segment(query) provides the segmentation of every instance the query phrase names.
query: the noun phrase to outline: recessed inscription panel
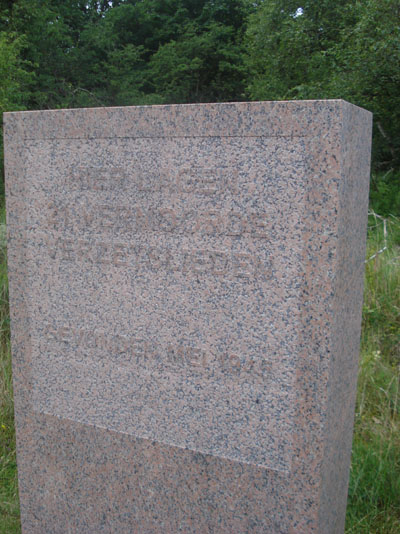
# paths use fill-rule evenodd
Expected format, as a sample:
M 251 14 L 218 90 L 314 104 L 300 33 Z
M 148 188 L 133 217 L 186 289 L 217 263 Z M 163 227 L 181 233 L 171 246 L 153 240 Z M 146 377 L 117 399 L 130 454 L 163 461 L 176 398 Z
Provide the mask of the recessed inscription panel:
M 303 151 L 300 142 L 292 139 L 246 138 L 113 139 L 109 140 L 62 140 L 30 142 L 27 152 L 32 202 L 28 215 L 28 261 L 35 262 L 41 278 L 31 280 L 29 300 L 33 334 L 34 406 L 39 411 L 198 451 L 285 471 L 290 469 L 300 289 L 302 277 L 301 258 L 296 256 L 303 223 Z

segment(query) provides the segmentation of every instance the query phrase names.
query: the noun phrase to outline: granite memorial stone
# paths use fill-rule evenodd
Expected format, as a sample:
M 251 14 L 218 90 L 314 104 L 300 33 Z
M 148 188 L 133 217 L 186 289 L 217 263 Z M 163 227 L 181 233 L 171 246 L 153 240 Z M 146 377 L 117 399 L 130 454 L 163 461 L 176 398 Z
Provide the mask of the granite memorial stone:
M 334 534 L 343 533 L 350 457 L 360 331 L 370 155 L 371 114 L 344 101 L 238 103 L 21 112 L 5 113 L 5 150 L 13 365 L 20 497 L 23 533 L 212 534 Z

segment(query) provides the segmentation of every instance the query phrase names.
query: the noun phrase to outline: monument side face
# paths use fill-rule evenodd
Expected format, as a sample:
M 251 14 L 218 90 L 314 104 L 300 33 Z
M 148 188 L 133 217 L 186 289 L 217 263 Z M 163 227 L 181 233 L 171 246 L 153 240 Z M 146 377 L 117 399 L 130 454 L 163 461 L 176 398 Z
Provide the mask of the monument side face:
M 212 533 L 338 533 L 343 531 L 357 368 L 368 191 L 371 114 L 341 101 L 307 101 L 113 108 L 5 113 L 5 152 L 13 363 L 19 480 L 23 532 Z

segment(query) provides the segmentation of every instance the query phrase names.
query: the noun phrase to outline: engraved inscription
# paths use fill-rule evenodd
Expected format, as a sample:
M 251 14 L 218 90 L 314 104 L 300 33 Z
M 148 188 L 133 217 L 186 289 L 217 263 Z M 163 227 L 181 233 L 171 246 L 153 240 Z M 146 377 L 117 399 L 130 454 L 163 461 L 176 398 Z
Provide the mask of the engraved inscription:
M 85 167 L 79 166 L 70 168 L 65 184 L 69 189 L 83 191 L 87 190 L 100 191 L 125 188 L 129 181 L 140 192 L 147 192 L 168 191 L 173 193 L 196 194 L 210 196 L 230 190 L 233 194 L 237 192 L 238 174 L 237 169 L 218 169 L 199 166 L 187 167 L 179 169 L 168 169 L 162 168 L 156 171 L 141 168 L 141 163 L 137 161 L 137 168 L 134 172 L 121 168 Z
M 265 139 L 210 136 L 197 137 L 40 140 L 27 150 L 29 208 L 23 220 L 26 224 L 26 263 L 41 276 L 30 279 L 27 305 L 32 327 L 31 337 L 33 405 L 38 412 L 165 444 L 290 473 L 297 361 L 303 273 L 301 238 L 305 220 L 304 168 L 297 173 L 299 156 L 293 139 Z
M 220 170 L 214 168 L 200 167 L 193 166 L 181 169 L 176 176 L 172 188 L 176 192 L 189 193 L 193 194 L 195 193 L 210 196 L 215 195 L 216 193 L 225 191 L 229 188 L 233 194 L 237 192 L 237 182 L 238 174 L 236 170 L 230 169 L 224 173 Z
M 68 186 L 73 190 L 87 190 L 102 191 L 114 189 L 121 189 L 125 188 L 127 180 L 127 174 L 125 170 L 120 168 L 86 167 L 72 167 L 69 172 L 67 177 L 66 184 Z
M 109 334 L 101 330 L 90 330 L 83 328 L 76 329 L 66 324 L 56 328 L 47 323 L 44 329 L 48 341 L 59 343 L 64 351 L 67 346 L 75 351 L 91 354 L 90 358 L 105 360 L 123 366 L 145 365 L 151 363 L 158 365 L 167 365 L 177 368 L 194 368 L 237 375 L 244 375 L 248 373 L 256 377 L 266 378 L 271 376 L 272 368 L 271 363 L 264 358 L 258 358 L 236 354 L 231 352 L 225 352 L 217 353 L 193 346 L 184 340 L 177 340 L 175 344 L 169 343 L 164 351 L 151 341 L 124 334 Z
M 263 261 L 251 254 L 230 252 L 223 250 L 195 249 L 190 250 L 183 248 L 175 251 L 166 248 L 134 245 L 127 242 L 116 242 L 100 240 L 73 239 L 59 238 L 57 239 L 46 239 L 45 243 L 50 258 L 68 262 L 85 262 L 93 264 L 113 265 L 117 267 L 129 267 L 139 269 L 144 267 L 154 272 L 163 271 L 199 275 L 211 275 L 219 277 L 231 276 L 237 278 L 269 278 L 271 274 L 271 267 L 270 260 Z
M 102 204 L 90 207 L 60 205 L 53 202 L 47 204 L 47 223 L 57 229 L 75 231 L 81 229 L 92 233 L 127 234 L 146 232 L 160 232 L 165 233 L 210 235 L 235 237 L 245 235 L 259 239 L 268 239 L 270 235 L 268 222 L 272 219 L 271 213 L 250 211 L 246 213 L 225 209 L 186 210 L 169 207 L 146 209 L 141 206 L 131 206 L 123 205 L 113 206 Z

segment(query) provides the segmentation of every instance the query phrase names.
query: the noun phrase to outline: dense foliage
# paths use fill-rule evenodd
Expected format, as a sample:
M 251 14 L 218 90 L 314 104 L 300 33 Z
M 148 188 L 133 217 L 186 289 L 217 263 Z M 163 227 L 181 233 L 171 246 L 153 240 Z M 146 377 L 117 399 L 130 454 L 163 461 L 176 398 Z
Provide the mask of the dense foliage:
M 334 0 L 264 0 L 251 16 L 248 25 L 246 40 L 248 75 L 248 94 L 253 99 L 297 99 L 342 98 L 368 109 L 374 113 L 374 130 L 373 159 L 374 179 L 371 184 L 371 196 L 375 209 L 383 210 L 383 214 L 400 213 L 400 6 L 399 0 Z M 382 203 L 380 199 L 382 194 L 386 197 Z
M 400 212 L 400 4 L 397 0 L 220 0 L 0 0 L 0 112 L 6 110 L 93 106 L 245 100 L 251 99 L 344 98 L 374 112 L 374 134 L 372 198 L 375 206 L 386 214 Z
M 74 106 L 117 105 L 151 103 L 218 101 L 237 99 L 244 90 L 243 49 L 241 45 L 245 21 L 249 10 L 243 0 L 204 1 L 200 0 L 89 1 L 75 0 L 17 0 L 3 8 L 2 27 L 6 33 L 24 37 L 25 43 L 20 55 L 29 71 L 35 75 L 28 85 L 29 91 L 25 103 L 28 108 L 50 108 Z

